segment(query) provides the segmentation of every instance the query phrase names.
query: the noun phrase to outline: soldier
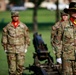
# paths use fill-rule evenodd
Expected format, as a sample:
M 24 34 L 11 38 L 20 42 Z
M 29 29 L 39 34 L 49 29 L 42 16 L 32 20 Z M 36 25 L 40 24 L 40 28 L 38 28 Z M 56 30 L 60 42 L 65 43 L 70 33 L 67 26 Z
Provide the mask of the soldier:
M 69 16 L 70 14 L 70 19 L 67 21 L 62 22 L 60 28 L 58 30 L 57 41 L 58 39 L 57 44 L 58 42 L 57 47 L 58 48 L 59 48 L 59 45 L 62 44 L 62 49 L 61 52 L 58 50 L 57 51 L 57 59 L 61 59 L 58 61 L 62 61 L 62 75 L 76 75 L 76 2 L 72 2 L 69 4 L 69 8 L 64 10 L 67 12 L 68 12 Z M 61 42 L 62 40 L 62 43 Z
M 58 40 L 56 39 L 57 35 L 58 31 L 57 33 L 59 26 L 60 28 L 60 23 L 64 21 L 68 20 L 68 14 L 63 11 L 61 13 L 61 20 L 57 22 L 53 27 L 52 25 L 51 37 L 51 43 L 54 50 L 55 56 L 56 54 L 56 49 L 57 51 L 56 46 L 56 42 L 54 42 Z
M 12 12 L 11 13 L 11 17 L 12 21 L 6 25 L 3 29 L 2 40 L 2 44 L 7 55 L 7 58 L 9 70 L 9 75 L 22 75 L 23 71 L 24 62 L 25 60 L 24 59 L 26 50 L 29 44 L 30 44 L 29 31 L 27 26 L 19 20 L 19 12 L 18 11 L 14 11 Z

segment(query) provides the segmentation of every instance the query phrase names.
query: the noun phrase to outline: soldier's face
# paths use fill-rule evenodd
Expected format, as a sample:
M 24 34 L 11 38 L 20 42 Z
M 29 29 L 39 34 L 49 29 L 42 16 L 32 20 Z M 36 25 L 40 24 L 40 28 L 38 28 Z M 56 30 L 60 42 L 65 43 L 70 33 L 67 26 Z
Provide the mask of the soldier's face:
M 63 15 L 62 18 L 64 21 L 68 20 L 68 15 Z
M 76 12 L 71 12 L 71 16 L 75 18 L 76 18 Z
M 13 16 L 12 19 L 14 21 L 18 21 L 19 19 L 19 17 L 17 16 Z

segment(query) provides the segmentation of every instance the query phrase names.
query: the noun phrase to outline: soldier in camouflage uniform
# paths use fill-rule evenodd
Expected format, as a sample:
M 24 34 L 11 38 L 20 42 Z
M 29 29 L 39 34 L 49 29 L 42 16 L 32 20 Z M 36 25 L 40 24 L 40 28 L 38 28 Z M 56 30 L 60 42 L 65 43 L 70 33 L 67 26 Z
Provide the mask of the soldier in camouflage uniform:
M 25 53 L 27 48 L 30 43 L 29 32 L 28 28 L 24 23 L 20 22 L 19 17 L 19 12 L 17 11 L 13 11 L 11 14 L 12 22 L 8 23 L 3 29 L 2 40 L 2 44 L 7 55 L 7 58 L 9 70 L 9 75 L 22 75 L 24 63 L 25 59 L 24 61 L 25 55 Z
M 61 52 L 58 50 L 57 51 L 57 56 L 58 60 L 60 58 L 62 59 L 58 61 L 62 61 L 62 75 L 76 75 L 76 2 L 72 2 L 69 4 L 69 8 L 64 10 L 69 13 L 70 17 L 71 18 L 67 21 L 62 22 L 60 28 L 59 27 L 58 32 L 57 41 L 58 39 L 57 44 L 58 42 L 57 46 L 59 49 L 59 45 L 62 44 L 62 49 Z M 61 42 L 62 40 L 62 43 Z
M 61 13 L 61 20 L 57 22 L 53 27 L 52 25 L 51 36 L 51 44 L 54 50 L 55 56 L 56 54 L 56 49 L 57 51 L 56 46 L 56 42 L 54 42 L 58 40 L 56 39 L 57 35 L 59 26 L 60 28 L 60 23 L 64 21 L 68 20 L 68 14 L 63 11 Z

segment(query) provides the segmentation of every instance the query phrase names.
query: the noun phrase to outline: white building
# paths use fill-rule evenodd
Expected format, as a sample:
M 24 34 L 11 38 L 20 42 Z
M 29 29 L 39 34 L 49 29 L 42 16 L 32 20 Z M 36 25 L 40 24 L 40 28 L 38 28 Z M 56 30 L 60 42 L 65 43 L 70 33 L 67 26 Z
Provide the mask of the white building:
M 0 0 L 0 11 L 5 11 L 6 9 L 6 4 L 5 0 Z

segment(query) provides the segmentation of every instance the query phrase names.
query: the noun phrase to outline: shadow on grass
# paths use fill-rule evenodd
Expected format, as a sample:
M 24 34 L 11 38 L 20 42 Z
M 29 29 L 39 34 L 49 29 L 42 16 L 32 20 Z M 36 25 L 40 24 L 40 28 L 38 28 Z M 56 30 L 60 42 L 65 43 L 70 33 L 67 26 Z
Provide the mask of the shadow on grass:
M 38 23 L 38 30 L 46 30 L 50 29 L 51 26 L 55 24 L 53 23 L 49 22 L 51 23 Z M 33 29 L 33 23 L 26 23 L 26 24 L 30 30 L 31 32 Z M 0 23 L 0 31 L 2 31 L 3 27 L 4 27 L 9 23 Z

